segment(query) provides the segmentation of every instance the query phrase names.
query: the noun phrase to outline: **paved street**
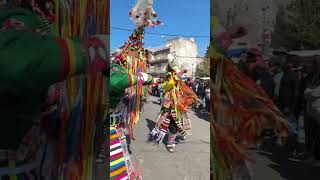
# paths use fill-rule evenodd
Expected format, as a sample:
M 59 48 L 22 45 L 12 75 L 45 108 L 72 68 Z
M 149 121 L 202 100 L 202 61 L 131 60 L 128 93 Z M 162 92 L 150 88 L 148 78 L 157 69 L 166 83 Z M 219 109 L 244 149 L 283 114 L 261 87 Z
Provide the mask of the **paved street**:
M 251 166 L 253 174 L 253 180 L 313 180 L 319 180 L 320 178 L 319 171 L 320 173 L 320 167 L 316 167 L 310 163 L 298 162 L 290 161 L 289 158 L 290 153 L 286 148 L 277 146 L 271 143 L 268 144 L 265 147 L 263 151 L 255 152 L 250 152 L 251 156 L 256 162 L 253 164 Z M 301 143 L 302 148 L 305 141 L 303 119 L 299 119 L 299 124 L 300 128 L 299 135 L 299 140 L 302 144 Z
M 272 153 L 258 152 L 251 153 L 256 162 L 251 165 L 253 172 L 253 180 L 319 180 L 320 178 L 319 171 L 320 173 L 320 167 L 316 167 L 309 163 L 298 162 L 288 161 L 288 152 L 280 148 L 273 148 Z
M 134 130 L 134 135 L 136 140 L 131 142 L 131 149 L 134 154 L 132 160 L 138 159 L 140 162 L 142 178 L 144 180 L 161 180 L 165 179 L 182 180 L 209 180 L 210 154 L 209 147 L 209 128 L 210 114 L 206 113 L 198 113 L 191 110 L 189 114 L 192 121 L 192 128 L 193 126 L 192 136 L 188 136 L 185 142 L 176 146 L 176 153 L 169 153 L 166 149 L 164 144 L 157 146 L 145 143 L 148 132 L 154 127 L 154 121 L 158 113 L 160 108 L 157 97 L 149 97 L 149 103 L 145 105 L 144 111 L 141 115 L 138 125 Z M 289 161 L 288 158 L 289 153 L 283 148 L 271 145 L 261 152 L 253 151 L 249 152 L 252 158 L 256 161 L 249 165 L 253 176 L 252 180 L 319 180 L 320 167 L 316 167 L 311 164 Z M 100 173 L 104 171 L 101 166 L 99 169 Z
M 149 97 L 149 103 L 145 105 L 144 111 L 141 115 L 138 125 L 134 130 L 134 135 L 136 140 L 132 142 L 131 149 L 140 163 L 142 176 L 143 180 L 165 180 L 169 179 L 176 180 L 209 180 L 210 172 L 210 145 L 209 147 L 210 139 L 210 127 L 209 129 L 210 114 L 206 113 L 198 113 L 191 111 L 189 114 L 192 121 L 192 136 L 187 136 L 187 140 L 183 143 L 176 146 L 176 153 L 169 153 L 163 143 L 157 147 L 146 143 L 146 139 L 150 129 L 154 128 L 154 121 L 160 109 L 157 97 Z

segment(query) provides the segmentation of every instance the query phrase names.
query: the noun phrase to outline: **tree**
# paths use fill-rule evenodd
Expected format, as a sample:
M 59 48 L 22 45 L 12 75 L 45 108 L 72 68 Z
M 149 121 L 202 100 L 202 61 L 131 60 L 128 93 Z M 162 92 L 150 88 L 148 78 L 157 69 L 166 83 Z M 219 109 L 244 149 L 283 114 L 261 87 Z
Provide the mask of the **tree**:
M 290 50 L 309 49 L 309 50 L 316 49 L 320 48 L 320 11 L 317 10 L 320 8 L 320 2 L 317 0 L 293 0 L 288 6 L 284 7 L 280 7 L 277 13 L 276 17 L 276 21 L 275 28 L 273 33 L 272 42 L 272 47 L 275 48 L 283 47 Z
M 203 59 L 202 57 L 202 61 L 197 65 L 195 75 L 197 77 L 209 77 L 210 75 L 210 58 L 208 56 L 208 52 L 209 48 L 208 46 L 204 57 Z

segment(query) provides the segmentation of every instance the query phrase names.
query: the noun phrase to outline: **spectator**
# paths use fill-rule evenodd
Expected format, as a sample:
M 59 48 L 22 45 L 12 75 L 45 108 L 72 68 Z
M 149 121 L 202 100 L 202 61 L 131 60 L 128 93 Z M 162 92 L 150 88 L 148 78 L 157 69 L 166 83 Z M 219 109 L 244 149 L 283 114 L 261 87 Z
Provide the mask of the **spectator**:
M 198 92 L 199 84 L 197 80 L 194 84 L 194 89 L 193 89 L 196 94 Z
M 320 66 L 320 62 L 318 57 L 317 56 L 313 63 L 313 70 L 307 77 L 305 83 L 305 89 L 306 87 L 305 94 L 305 119 L 304 126 L 305 124 L 306 144 L 307 157 L 309 155 L 308 159 L 312 160 L 314 158 L 317 160 L 320 160 L 320 122 L 320 112 L 319 114 L 320 108 L 320 72 L 319 70 Z M 311 156 L 312 154 L 314 157 Z
M 203 87 L 203 83 L 205 83 L 201 80 L 198 85 L 197 91 L 195 92 L 197 92 L 197 96 L 201 99 L 202 97 Z
M 273 96 L 275 87 L 275 83 L 274 83 L 272 75 L 269 73 L 267 69 L 261 67 L 257 67 L 254 71 L 255 71 L 255 77 L 257 82 L 264 90 L 271 99 L 273 99 Z
M 284 72 L 282 70 L 280 66 L 276 66 L 274 70 L 274 74 L 273 79 L 275 86 L 274 90 L 274 94 L 273 98 L 276 104 L 278 104 L 279 100 L 279 95 L 281 80 L 283 76 Z
M 250 48 L 248 52 L 247 53 L 247 61 L 246 59 L 247 64 L 245 65 L 247 65 L 246 69 L 248 70 L 248 74 L 254 81 L 258 81 L 257 80 L 255 76 L 255 72 L 254 69 L 258 68 L 257 67 L 265 69 L 267 69 L 269 68 L 268 63 L 264 60 L 262 56 L 262 52 L 258 49 L 254 48 Z
M 210 86 L 209 85 L 207 86 L 205 91 L 206 95 L 205 98 L 206 96 L 205 104 L 206 102 L 206 108 L 207 112 L 210 112 Z
M 302 66 L 296 65 L 294 69 L 293 69 L 296 74 L 297 78 L 296 84 L 295 99 L 295 103 L 293 109 L 293 113 L 295 117 L 295 118 L 299 119 L 300 116 L 303 111 L 303 107 L 302 105 L 303 103 L 304 93 L 302 89 L 303 84 L 302 84 L 303 79 Z
M 299 80 L 298 76 L 292 69 L 292 64 L 284 64 L 283 67 L 283 76 L 280 83 L 279 96 L 279 104 L 280 108 L 282 111 L 286 108 L 287 108 L 291 111 L 289 112 L 294 112 L 295 107 L 297 99 L 298 99 L 297 95 L 298 87 L 298 80 Z
M 163 96 L 164 94 L 163 89 L 163 85 L 161 81 L 160 81 L 158 85 L 158 90 L 160 98 L 160 104 L 162 107 L 163 103 Z
M 200 95 L 202 102 L 202 108 L 205 109 L 206 107 L 206 89 L 208 85 L 207 84 L 205 81 L 203 81 L 201 86 L 201 90 Z

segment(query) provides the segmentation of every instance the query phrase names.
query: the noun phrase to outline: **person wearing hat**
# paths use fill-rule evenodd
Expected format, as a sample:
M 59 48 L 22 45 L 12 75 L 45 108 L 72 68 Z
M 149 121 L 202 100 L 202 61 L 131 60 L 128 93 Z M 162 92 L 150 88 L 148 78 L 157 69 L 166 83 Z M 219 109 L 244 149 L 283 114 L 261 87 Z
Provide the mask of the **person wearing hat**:
M 181 80 L 181 76 L 186 73 L 186 69 L 181 71 L 178 67 L 174 65 L 174 56 L 168 55 L 169 62 L 168 67 L 167 80 L 163 84 L 164 96 L 163 105 L 160 111 L 158 120 L 157 125 L 149 134 L 147 142 L 153 142 L 157 144 L 161 144 L 166 134 L 169 133 L 168 142 L 166 146 L 168 151 L 172 153 L 174 152 L 175 144 L 175 140 L 178 134 L 179 133 L 185 140 L 186 132 L 192 130 L 186 128 L 185 124 L 189 123 L 190 119 L 188 118 L 187 111 L 191 105 L 197 101 L 197 97 L 195 93 Z
M 299 87 L 300 80 L 299 79 L 299 74 L 293 70 L 293 64 L 289 62 L 287 62 L 282 65 L 283 75 L 281 79 L 279 93 L 279 102 L 281 110 L 283 110 L 287 108 L 293 113 L 295 112 L 295 108 L 297 104 Z
M 148 52 L 143 50 L 142 46 L 135 46 L 135 41 L 130 41 L 135 38 L 136 41 L 141 41 L 144 36 L 136 36 L 132 34 L 129 39 L 130 39 L 118 52 L 114 53 L 114 60 L 110 66 L 110 119 L 109 117 L 110 125 L 110 179 L 117 179 L 120 177 L 130 177 L 131 180 L 131 175 L 134 174 L 130 156 L 131 152 L 130 146 L 131 138 L 130 133 L 133 123 L 130 114 L 134 113 L 132 109 L 128 112 L 129 106 L 131 109 L 130 99 L 133 94 L 130 91 L 131 87 L 135 86 L 139 89 L 141 87 L 141 92 L 145 90 L 147 86 L 151 84 L 153 80 L 152 76 L 144 72 L 132 73 L 129 72 L 129 65 L 134 62 L 129 62 L 126 60 L 132 58 L 133 60 L 146 62 L 146 67 L 148 63 Z M 138 113 L 141 113 L 142 103 L 143 103 L 141 99 Z M 140 98 L 144 98 L 144 94 L 142 92 Z M 137 96 L 138 89 L 133 95 Z M 119 169 L 126 169 L 120 172 Z M 128 134 L 130 138 L 126 138 Z M 119 161 L 122 157 L 123 160 Z

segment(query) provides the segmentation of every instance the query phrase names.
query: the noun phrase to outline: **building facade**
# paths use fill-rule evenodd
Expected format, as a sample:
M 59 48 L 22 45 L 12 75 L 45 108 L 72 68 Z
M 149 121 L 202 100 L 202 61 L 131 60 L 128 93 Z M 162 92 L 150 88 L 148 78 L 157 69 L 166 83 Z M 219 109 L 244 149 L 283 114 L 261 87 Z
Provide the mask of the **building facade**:
M 257 47 L 264 51 L 266 55 L 271 53 L 270 45 L 271 41 L 271 36 L 275 22 L 276 14 L 280 6 L 286 5 L 290 0 L 231 0 L 217 0 L 213 2 L 213 8 L 214 15 L 218 17 L 222 25 L 226 27 L 230 27 L 240 25 L 246 27 L 248 34 L 244 37 L 236 40 L 236 41 L 231 48 L 244 48 Z
M 168 61 L 168 55 L 171 54 L 175 58 L 175 62 L 180 69 L 187 69 L 187 75 L 190 76 L 194 77 L 197 65 L 201 62 L 202 58 L 199 57 L 199 54 L 197 44 L 193 41 L 195 40 L 191 39 L 180 37 L 179 37 L 172 39 L 168 40 L 164 46 L 160 48 L 152 49 L 150 49 L 153 53 L 150 63 L 149 73 L 157 77 L 162 75 L 166 73 L 169 59 Z

